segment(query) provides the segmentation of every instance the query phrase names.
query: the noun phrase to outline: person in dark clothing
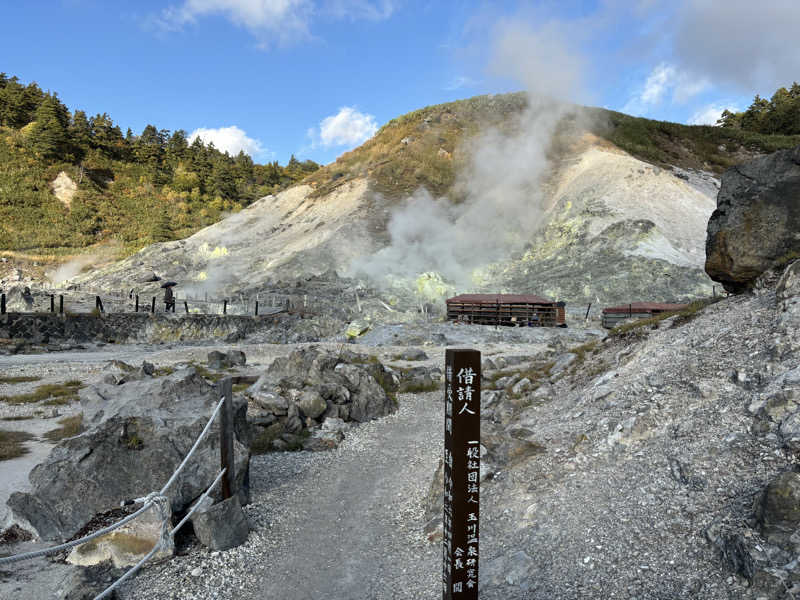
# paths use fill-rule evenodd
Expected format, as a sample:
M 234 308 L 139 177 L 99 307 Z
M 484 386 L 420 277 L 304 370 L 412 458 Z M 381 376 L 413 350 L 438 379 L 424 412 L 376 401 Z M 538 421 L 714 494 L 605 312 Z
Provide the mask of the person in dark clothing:
M 166 312 L 170 312 L 170 311 L 174 312 L 175 308 L 175 298 L 171 286 L 165 288 L 164 300 L 165 304 L 165 308 Z

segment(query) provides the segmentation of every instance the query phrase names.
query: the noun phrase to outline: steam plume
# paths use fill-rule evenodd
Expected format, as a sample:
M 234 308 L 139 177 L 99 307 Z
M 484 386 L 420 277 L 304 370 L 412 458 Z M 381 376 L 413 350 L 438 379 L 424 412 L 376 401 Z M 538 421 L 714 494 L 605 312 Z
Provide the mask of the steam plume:
M 453 206 L 447 199 L 435 199 L 424 189 L 419 190 L 392 214 L 388 227 L 391 244 L 375 254 L 356 260 L 350 267 L 354 274 L 364 274 L 379 282 L 387 275 L 403 278 L 415 278 L 425 271 L 436 271 L 463 291 L 472 287 L 472 274 L 476 268 L 507 256 L 527 242 L 538 226 L 543 208 L 540 182 L 549 167 L 546 152 L 557 124 L 570 107 L 559 99 L 573 92 L 580 77 L 580 60 L 568 48 L 558 27 L 552 24 L 537 31 L 512 23 L 501 23 L 496 27 L 490 69 L 493 74 L 511 77 L 525 84 L 529 94 L 529 105 L 515 121 L 512 134 L 505 134 L 495 129 L 485 131 L 464 148 L 470 158 L 468 168 L 457 175 L 457 185 L 466 192 L 465 202 Z

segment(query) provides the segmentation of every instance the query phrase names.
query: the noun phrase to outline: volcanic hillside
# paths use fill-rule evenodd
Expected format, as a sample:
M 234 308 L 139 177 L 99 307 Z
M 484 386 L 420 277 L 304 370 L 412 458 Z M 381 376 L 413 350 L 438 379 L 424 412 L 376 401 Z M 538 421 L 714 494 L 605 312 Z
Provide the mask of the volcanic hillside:
M 796 136 L 767 136 L 731 129 L 656 122 L 602 110 L 574 106 L 557 111 L 558 120 L 544 142 L 545 168 L 530 175 L 530 207 L 539 217 L 525 232 L 523 243 L 509 244 L 506 255 L 489 258 L 473 270 L 470 283 L 434 286 L 441 293 L 470 290 L 532 292 L 571 302 L 626 302 L 632 299 L 679 300 L 711 294 L 711 282 L 703 271 L 706 224 L 715 204 L 721 171 L 748 158 L 800 143 Z M 92 271 L 74 281 L 102 290 L 117 291 L 143 285 L 154 274 L 181 282 L 185 289 L 226 295 L 245 289 L 268 289 L 277 281 L 295 281 L 335 269 L 339 274 L 359 274 L 350 270 L 353 259 L 372 256 L 396 242 L 392 237 L 392 221 L 398 211 L 408 210 L 408 198 L 424 188 L 442 204 L 456 207 L 469 202 L 481 148 L 475 141 L 492 132 L 496 139 L 524 136 L 522 118 L 528 109 L 524 93 L 481 97 L 424 108 L 388 122 L 372 139 L 283 192 L 262 198 L 244 209 L 184 240 L 155 244 L 118 263 Z M 421 268 L 404 281 L 405 291 L 417 290 L 414 279 L 431 268 Z M 473 231 L 475 239 L 503 234 L 496 231 Z M 521 169 L 515 156 L 508 156 L 508 170 Z M 439 282 L 438 275 L 427 274 L 425 280 Z M 425 246 L 424 234 L 413 242 Z

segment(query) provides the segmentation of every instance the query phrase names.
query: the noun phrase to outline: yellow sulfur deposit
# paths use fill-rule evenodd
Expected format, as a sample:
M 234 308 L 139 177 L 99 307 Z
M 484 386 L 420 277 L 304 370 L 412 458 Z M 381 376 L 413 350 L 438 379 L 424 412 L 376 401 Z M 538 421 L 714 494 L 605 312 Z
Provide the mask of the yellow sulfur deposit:
M 223 246 L 215 246 L 212 250 L 209 244 L 205 241 L 198 249 L 198 253 L 205 258 L 209 259 L 220 258 L 229 254 L 228 249 Z
M 436 272 L 425 272 L 420 275 L 416 281 L 417 294 L 422 297 L 428 300 L 435 301 L 439 300 L 453 293 L 454 289 L 451 286 L 444 282 L 440 274 Z

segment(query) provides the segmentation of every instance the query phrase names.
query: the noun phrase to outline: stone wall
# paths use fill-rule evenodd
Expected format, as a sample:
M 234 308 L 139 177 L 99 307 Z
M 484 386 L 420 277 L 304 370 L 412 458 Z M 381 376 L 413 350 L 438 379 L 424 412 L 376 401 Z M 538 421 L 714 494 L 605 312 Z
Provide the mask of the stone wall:
M 225 315 L 195 315 L 134 313 L 90 314 L 7 313 L 0 316 L 0 341 L 41 344 L 96 341 L 122 343 L 201 340 L 208 339 L 238 339 L 256 333 L 266 333 L 276 329 L 285 330 L 290 320 L 296 320 L 294 316 L 285 314 L 261 316 Z

